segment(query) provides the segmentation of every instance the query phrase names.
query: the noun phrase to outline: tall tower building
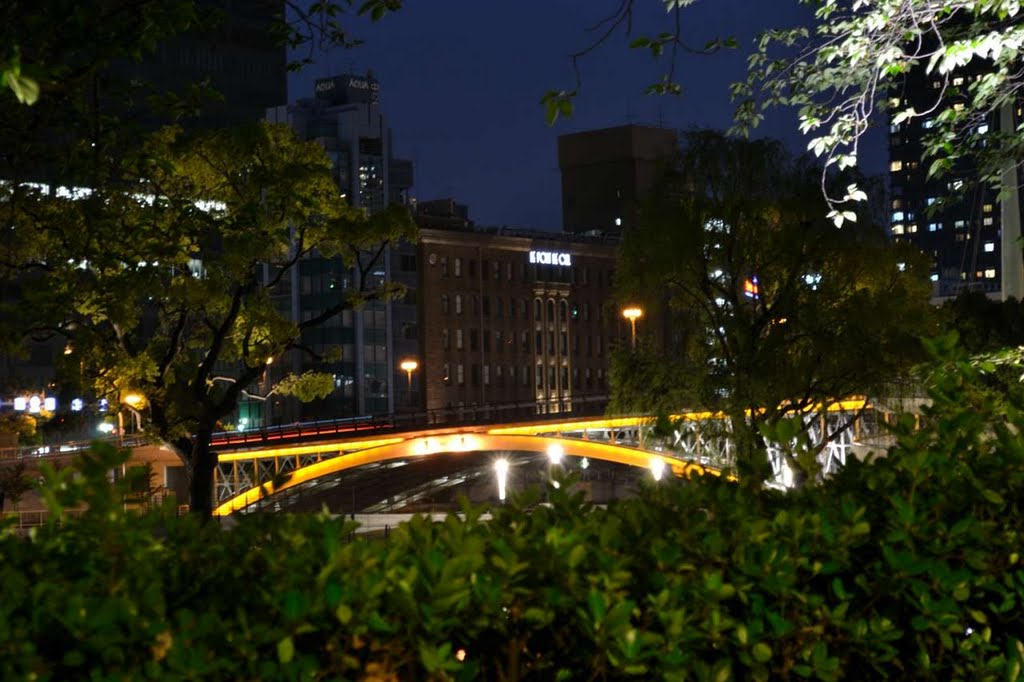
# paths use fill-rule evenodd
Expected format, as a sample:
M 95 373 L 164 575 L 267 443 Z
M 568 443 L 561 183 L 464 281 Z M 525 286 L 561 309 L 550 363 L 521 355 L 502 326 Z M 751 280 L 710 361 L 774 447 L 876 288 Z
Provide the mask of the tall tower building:
M 256 412 L 242 415 L 251 424 L 330 419 L 392 413 L 407 397 L 407 376 L 397 367 L 402 358 L 416 355 L 415 245 L 396 245 L 386 248 L 370 273 L 369 287 L 394 280 L 412 287 L 404 300 L 369 303 L 359 311 L 349 310 L 303 336 L 303 344 L 318 353 L 338 346 L 342 359 L 325 364 L 295 352 L 272 369 L 272 376 L 309 370 L 328 371 L 334 375 L 335 391 L 325 399 L 306 404 L 276 398 L 269 406 L 252 407 Z M 294 104 L 267 110 L 267 121 L 288 124 L 300 138 L 319 142 L 332 160 L 335 180 L 350 204 L 373 213 L 393 204 L 406 204 L 413 181 L 412 162 L 393 158 L 391 132 L 379 107 L 379 84 L 372 74 L 346 74 L 315 81 L 313 96 L 300 99 Z M 277 303 L 295 322 L 309 319 L 347 295 L 350 289 L 359 286 L 357 269 L 347 267 L 340 258 L 306 257 L 293 272 L 290 291 Z
M 984 75 L 984 71 L 975 59 L 970 67 L 958 71 L 950 80 L 950 94 L 933 115 L 890 124 L 890 230 L 894 239 L 910 241 L 932 258 L 933 299 L 940 300 L 954 297 L 966 290 L 981 292 L 993 298 L 1006 297 L 1004 290 L 1013 291 L 1013 279 L 1019 279 L 1021 247 L 1007 229 L 1019 231 L 1021 204 L 1019 199 L 1003 203 L 992 188 L 977 183 L 977 169 L 968 157 L 957 161 L 952 171 L 939 178 L 927 178 L 929 162 L 923 159 L 924 141 L 944 108 L 962 106 L 970 84 Z M 908 73 L 902 85 L 891 93 L 890 110 L 897 111 L 912 107 L 918 112 L 934 109 L 936 94 L 942 86 L 939 74 L 926 74 L 922 67 Z M 1001 125 L 1000 114 L 995 114 L 975 129 L 982 135 L 996 132 Z M 1019 104 L 1003 113 L 1020 122 L 1021 111 Z
M 567 232 L 577 233 L 594 231 L 609 234 L 619 232 L 635 224 L 639 204 L 656 185 L 678 148 L 677 134 L 672 130 L 636 125 L 627 125 L 565 135 L 558 137 L 558 157 L 562 181 L 563 229 Z

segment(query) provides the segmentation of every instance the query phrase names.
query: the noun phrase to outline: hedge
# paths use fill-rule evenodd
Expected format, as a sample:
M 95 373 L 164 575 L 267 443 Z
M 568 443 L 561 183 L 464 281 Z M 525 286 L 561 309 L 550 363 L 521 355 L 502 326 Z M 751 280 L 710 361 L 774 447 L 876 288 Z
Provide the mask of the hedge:
M 906 421 L 897 426 L 898 444 L 883 459 L 853 464 L 824 484 L 784 494 L 709 478 L 645 486 L 637 497 L 596 509 L 568 486 L 524 493 L 484 522 L 477 507 L 438 523 L 418 517 L 381 539 L 351 535 L 353 523 L 324 515 L 248 515 L 229 530 L 163 509 L 143 514 L 123 511 L 122 490 L 105 483 L 104 473 L 122 455 L 99 447 L 72 471 L 51 472 L 42 490 L 55 513 L 84 498 L 90 511 L 17 538 L 9 528 L 0 536 L 0 678 L 47 680 L 238 680 L 801 679 L 1020 680 L 1024 653 L 1024 565 L 1021 561 L 1024 488 L 1023 400 L 984 389 L 984 370 L 959 359 L 946 362 L 932 378 L 933 405 L 918 432 Z

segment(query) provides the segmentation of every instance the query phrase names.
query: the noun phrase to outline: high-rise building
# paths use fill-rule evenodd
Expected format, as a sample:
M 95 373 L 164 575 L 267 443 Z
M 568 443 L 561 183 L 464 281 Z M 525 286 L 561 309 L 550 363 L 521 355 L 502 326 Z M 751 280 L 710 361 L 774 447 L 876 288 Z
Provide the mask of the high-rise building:
M 955 73 L 950 79 L 948 94 L 941 107 L 935 108 L 936 94 L 942 86 L 942 75 L 926 73 L 921 67 L 907 73 L 902 85 L 891 92 L 890 111 L 899 111 L 912 106 L 917 112 L 934 110 L 934 114 L 890 124 L 890 228 L 893 238 L 913 243 L 932 259 L 933 299 L 938 300 L 954 297 L 964 290 L 980 291 L 993 298 L 1006 296 L 1005 290 L 1020 273 L 1020 247 L 1004 228 L 1020 224 L 1020 201 L 1002 204 L 995 189 L 978 182 L 977 169 L 968 156 L 957 160 L 952 170 L 939 178 L 928 178 L 929 161 L 923 158 L 924 141 L 944 108 L 964 106 L 969 85 L 984 75 L 983 65 L 974 60 L 970 66 Z M 978 125 L 976 132 L 983 135 L 997 131 L 1000 126 L 1000 111 Z M 1018 102 L 1015 111 L 1006 111 L 1020 121 L 1021 110 Z
M 678 138 L 673 130 L 636 125 L 626 125 L 565 135 L 558 137 L 558 155 L 562 184 L 563 230 L 570 233 L 593 232 L 609 234 L 617 233 L 635 224 L 640 203 L 663 177 L 664 170 L 678 150 Z
M 324 363 L 296 351 L 271 368 L 271 381 L 289 372 L 328 371 L 334 375 L 335 391 L 324 399 L 305 404 L 278 398 L 265 406 L 243 405 L 242 416 L 251 424 L 330 419 L 392 413 L 402 402 L 407 393 L 407 377 L 398 367 L 401 358 L 416 356 L 415 247 L 410 244 L 386 247 L 368 274 L 370 289 L 386 282 L 400 282 L 410 287 L 409 295 L 400 300 L 367 303 L 361 310 L 350 310 L 305 333 L 301 343 L 319 354 L 332 348 L 341 348 L 341 359 Z M 315 81 L 313 96 L 300 99 L 295 103 L 268 109 L 266 119 L 272 122 L 289 124 L 300 138 L 319 142 L 332 161 L 335 180 L 350 204 L 373 213 L 393 204 L 406 204 L 413 177 L 411 162 L 393 157 L 391 132 L 379 107 L 379 85 L 372 74 L 360 75 L 345 74 Z M 359 286 L 359 271 L 344 264 L 341 259 L 310 255 L 293 270 L 290 285 L 277 302 L 280 310 L 296 321 L 311 319 Z
M 285 9 L 283 0 L 197 0 L 199 11 L 208 17 L 204 26 L 159 44 L 139 62 L 124 60 L 114 63 L 107 77 L 119 82 L 140 81 L 150 84 L 154 92 L 172 92 L 182 95 L 193 85 L 207 81 L 219 97 L 202 100 L 196 116 L 186 121 L 190 125 L 210 128 L 231 126 L 261 120 L 266 109 L 287 100 L 287 60 L 285 48 L 277 34 Z M 132 114 L 149 116 L 136 100 Z

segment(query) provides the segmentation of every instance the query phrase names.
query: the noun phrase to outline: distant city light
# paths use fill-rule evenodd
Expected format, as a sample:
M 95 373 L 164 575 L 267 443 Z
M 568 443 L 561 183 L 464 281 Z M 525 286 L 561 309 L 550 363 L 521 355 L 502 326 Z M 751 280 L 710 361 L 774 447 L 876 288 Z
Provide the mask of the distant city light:
M 113 424 L 106 422 L 102 422 L 97 427 L 99 432 L 106 434 L 110 434 L 115 428 Z
M 71 410 L 77 412 L 82 411 L 84 407 L 84 401 L 80 398 L 76 398 L 71 401 Z

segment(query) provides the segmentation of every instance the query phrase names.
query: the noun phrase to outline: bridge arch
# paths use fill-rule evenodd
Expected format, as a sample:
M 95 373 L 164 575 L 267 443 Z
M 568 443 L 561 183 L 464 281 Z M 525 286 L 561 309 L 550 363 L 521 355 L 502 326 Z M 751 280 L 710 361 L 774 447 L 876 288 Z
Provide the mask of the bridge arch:
M 686 461 L 660 453 L 607 442 L 552 436 L 466 432 L 435 435 L 404 439 L 333 457 L 294 470 L 286 482 L 276 487 L 269 483 L 251 488 L 222 503 L 214 511 L 214 515 L 228 515 L 257 503 L 271 496 L 310 481 L 345 470 L 389 460 L 425 457 L 437 454 L 503 451 L 531 453 L 546 453 L 550 445 L 561 445 L 566 456 L 584 457 L 647 469 L 659 461 L 675 476 L 705 475 L 722 475 L 719 470 Z

